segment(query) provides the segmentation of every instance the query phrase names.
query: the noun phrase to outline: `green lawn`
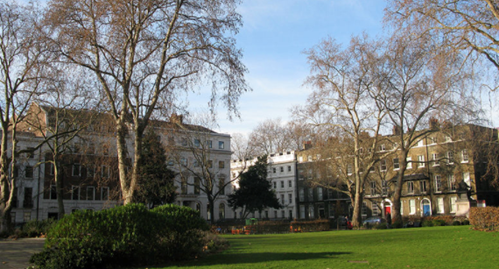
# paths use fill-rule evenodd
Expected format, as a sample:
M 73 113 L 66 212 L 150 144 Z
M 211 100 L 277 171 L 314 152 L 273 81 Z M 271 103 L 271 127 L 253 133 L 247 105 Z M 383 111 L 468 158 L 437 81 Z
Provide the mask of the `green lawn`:
M 167 268 L 310 268 L 442 268 L 499 268 L 499 233 L 489 233 L 469 230 L 469 226 L 451 226 L 447 227 L 435 227 L 381 230 L 337 231 L 295 234 L 271 235 L 225 235 L 232 247 L 222 253 L 214 255 L 198 260 L 173 265 Z

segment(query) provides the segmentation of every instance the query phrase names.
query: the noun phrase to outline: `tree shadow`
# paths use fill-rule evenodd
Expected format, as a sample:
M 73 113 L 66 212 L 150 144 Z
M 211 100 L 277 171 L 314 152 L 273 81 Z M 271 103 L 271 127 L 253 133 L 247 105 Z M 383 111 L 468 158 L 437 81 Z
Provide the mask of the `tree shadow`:
M 285 253 L 277 252 L 267 252 L 265 253 L 228 253 L 222 254 L 224 258 L 220 258 L 219 254 L 209 257 L 203 258 L 198 260 L 181 263 L 175 265 L 179 267 L 194 266 L 207 266 L 220 264 L 229 265 L 243 264 L 248 263 L 248 264 L 255 263 L 278 261 L 298 261 L 319 259 L 328 258 L 335 258 L 340 255 L 351 254 L 351 252 L 314 252 L 316 253 L 292 252 Z

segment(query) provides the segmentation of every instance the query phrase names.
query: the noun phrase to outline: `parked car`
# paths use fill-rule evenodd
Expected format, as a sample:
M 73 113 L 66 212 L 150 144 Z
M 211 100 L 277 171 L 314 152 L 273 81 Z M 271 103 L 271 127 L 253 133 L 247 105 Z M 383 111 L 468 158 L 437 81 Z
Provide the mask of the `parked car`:
M 382 223 L 386 223 L 386 219 L 385 219 L 381 217 L 369 217 L 363 221 L 363 225 L 376 225 Z

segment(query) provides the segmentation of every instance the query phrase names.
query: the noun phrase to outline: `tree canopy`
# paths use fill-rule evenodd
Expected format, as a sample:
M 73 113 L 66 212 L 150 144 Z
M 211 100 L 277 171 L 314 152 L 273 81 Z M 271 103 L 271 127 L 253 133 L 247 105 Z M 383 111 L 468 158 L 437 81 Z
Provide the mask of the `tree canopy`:
M 240 175 L 239 188 L 233 194 L 229 195 L 229 205 L 234 208 L 243 208 L 243 218 L 246 218 L 249 213 L 257 211 L 261 211 L 266 208 L 281 208 L 281 207 L 275 193 L 271 188 L 271 182 L 267 180 L 267 155 L 258 158 L 256 163 L 248 168 L 248 170 Z

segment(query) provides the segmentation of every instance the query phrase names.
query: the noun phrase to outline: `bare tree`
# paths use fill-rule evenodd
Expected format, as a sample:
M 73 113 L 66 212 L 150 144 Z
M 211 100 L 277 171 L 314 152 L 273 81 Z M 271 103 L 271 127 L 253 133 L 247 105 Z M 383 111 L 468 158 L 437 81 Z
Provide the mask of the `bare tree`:
M 231 142 L 232 158 L 236 160 L 245 160 L 253 158 L 254 155 L 255 157 L 255 153 L 251 142 L 250 144 L 249 140 L 244 134 L 240 133 L 235 133 L 231 135 Z
M 387 113 L 381 101 L 386 89 L 383 79 L 375 75 L 381 69 L 379 65 L 381 42 L 369 41 L 366 36 L 353 38 L 347 48 L 342 51 L 340 45 L 330 38 L 324 40 L 318 45 L 306 51 L 311 69 L 311 73 L 306 83 L 313 86 L 315 90 L 309 97 L 305 107 L 295 109 L 294 113 L 307 120 L 312 124 L 329 130 L 331 137 L 321 145 L 323 153 L 319 152 L 327 161 L 318 162 L 324 165 L 324 170 L 321 175 L 328 179 L 328 184 L 318 180 L 315 184 L 347 193 L 351 198 L 353 209 L 353 226 L 359 226 L 361 219 L 361 207 L 364 194 L 364 185 L 370 174 L 363 172 L 371 170 L 378 161 L 391 152 L 387 151 L 378 155 L 378 148 L 383 121 Z M 347 190 L 343 189 L 344 185 L 348 186 Z
M 288 143 L 289 143 L 285 136 L 285 131 L 282 125 L 280 117 L 276 119 L 268 119 L 263 122 L 259 123 L 250 134 L 249 138 L 251 146 L 255 151 L 258 156 L 263 155 L 269 155 L 274 153 L 286 151 L 289 147 Z
M 16 187 L 16 179 L 13 174 L 17 156 L 16 147 L 17 126 L 23 119 L 28 108 L 30 101 L 39 91 L 43 76 L 43 67 L 46 62 L 46 47 L 40 43 L 37 21 L 38 12 L 35 6 L 25 6 L 1 0 L 0 5 L 0 90 L 2 94 L 0 101 L 1 130 L 0 173 L 0 216 L 1 222 L 0 231 L 4 231 L 10 227 L 10 213 Z
M 232 34 L 236 33 L 241 23 L 241 16 L 235 11 L 239 0 L 219 1 L 178 0 L 163 1 L 149 0 L 126 1 L 86 0 L 53 0 L 48 3 L 46 19 L 47 24 L 52 26 L 51 46 L 59 52 L 63 61 L 87 68 L 95 74 L 108 101 L 107 106 L 115 122 L 121 187 L 125 204 L 131 202 L 137 182 L 138 163 L 140 163 L 141 139 L 152 117 L 159 114 L 158 109 L 175 107 L 178 96 L 193 90 L 195 85 L 206 81 L 212 86 L 211 109 L 219 101 L 223 102 L 230 112 L 237 113 L 237 102 L 240 94 L 249 89 L 244 81 L 245 66 L 240 62 L 241 52 L 237 49 Z M 129 153 L 126 147 L 126 137 L 129 130 L 127 126 L 131 126 L 134 142 L 132 174 L 130 178 L 126 177 L 126 161 Z
M 457 0 L 453 1 L 439 0 L 390 0 L 386 12 L 386 21 L 402 29 L 405 33 L 416 32 L 433 35 L 442 41 L 442 45 L 448 46 L 454 49 L 462 51 L 469 55 L 473 52 L 483 57 L 497 69 L 499 70 L 499 31 L 496 26 L 499 22 L 499 6 L 496 0 Z
M 419 35 L 393 35 L 391 41 L 384 51 L 385 59 L 383 64 L 387 67 L 383 73 L 378 75 L 384 78 L 388 87 L 387 93 L 383 100 L 384 105 L 389 112 L 389 117 L 394 129 L 394 141 L 398 148 L 397 153 L 401 168 L 397 171 L 395 192 L 393 198 L 393 221 L 400 220 L 400 201 L 404 176 L 406 172 L 408 160 L 407 159 L 410 149 L 426 136 L 440 129 L 436 125 L 431 128 L 426 128 L 432 118 L 453 122 L 466 119 L 465 115 L 471 115 L 474 111 L 474 101 L 467 96 L 469 75 L 461 67 L 461 60 L 455 51 L 439 47 L 429 35 Z M 418 163 L 418 160 L 410 160 L 414 163 Z

